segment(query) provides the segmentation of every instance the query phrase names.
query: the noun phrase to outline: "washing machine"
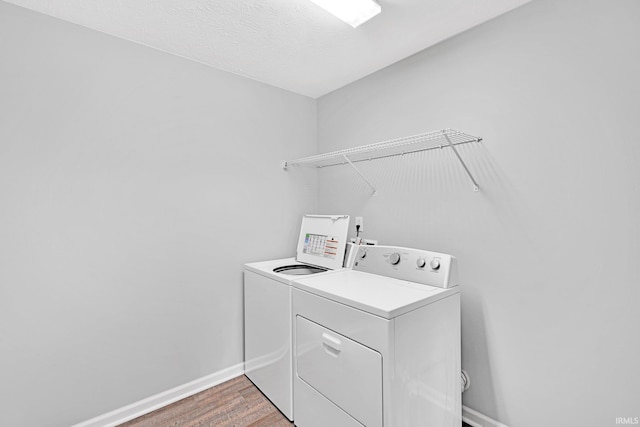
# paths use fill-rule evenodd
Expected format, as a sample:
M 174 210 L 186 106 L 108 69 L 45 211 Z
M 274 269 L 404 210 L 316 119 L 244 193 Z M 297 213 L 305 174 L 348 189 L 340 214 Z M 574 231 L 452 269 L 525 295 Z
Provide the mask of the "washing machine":
M 294 336 L 294 395 L 296 427 L 413 427 L 417 426 L 461 427 L 461 384 L 460 301 L 456 258 L 446 254 L 400 247 L 382 246 L 360 247 L 352 269 L 324 276 L 302 278 L 293 282 L 292 301 Z
M 350 258 L 345 256 L 349 223 L 349 215 L 305 215 L 302 220 L 295 258 L 290 258 L 245 264 L 244 269 L 244 344 L 245 374 L 261 391 L 289 420 L 293 420 L 293 403 L 292 384 L 293 380 L 291 292 L 291 285 L 293 278 L 334 274 L 350 263 Z

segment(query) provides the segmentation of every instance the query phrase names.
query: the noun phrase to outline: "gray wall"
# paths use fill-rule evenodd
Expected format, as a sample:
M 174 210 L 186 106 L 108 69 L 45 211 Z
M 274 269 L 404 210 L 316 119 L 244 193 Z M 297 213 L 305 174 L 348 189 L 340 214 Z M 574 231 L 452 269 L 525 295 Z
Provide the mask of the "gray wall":
M 306 155 L 316 150 L 315 101 L 4 3 L 0 2 L 0 425 L 15 426 L 67 426 L 242 362 L 242 263 L 293 255 L 301 214 L 316 211 L 317 180 L 313 174 L 297 181 L 279 167 L 282 159 Z
M 378 186 L 378 196 L 370 197 L 366 186 L 349 167 L 326 168 L 319 175 L 319 210 L 364 215 L 365 237 L 379 238 L 381 242 L 453 253 L 459 258 L 463 311 L 463 366 L 471 376 L 472 388 L 464 394 L 464 404 L 514 427 L 553 426 L 614 426 L 616 417 L 640 416 L 639 326 L 640 322 L 640 142 L 640 43 L 640 2 L 633 0 L 538 0 L 321 98 L 318 103 L 319 152 L 323 152 L 450 127 L 485 137 L 484 142 L 459 149 L 482 186 L 477 194 L 450 152 L 444 150 L 361 164 L 361 170 Z

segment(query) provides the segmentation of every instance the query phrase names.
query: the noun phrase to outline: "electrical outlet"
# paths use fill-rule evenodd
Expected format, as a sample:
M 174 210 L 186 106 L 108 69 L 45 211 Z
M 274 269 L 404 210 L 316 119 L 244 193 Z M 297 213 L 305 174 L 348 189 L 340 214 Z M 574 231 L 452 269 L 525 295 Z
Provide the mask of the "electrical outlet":
M 355 225 L 358 226 L 359 226 L 359 231 L 362 232 L 363 230 L 363 217 L 355 217 Z

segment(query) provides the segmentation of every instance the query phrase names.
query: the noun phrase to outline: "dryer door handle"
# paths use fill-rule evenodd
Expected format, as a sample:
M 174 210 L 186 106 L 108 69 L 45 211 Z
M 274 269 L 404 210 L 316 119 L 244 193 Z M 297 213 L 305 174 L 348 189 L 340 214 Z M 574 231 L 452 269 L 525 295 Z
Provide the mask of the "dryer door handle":
M 340 339 L 331 335 L 327 333 L 322 333 L 322 340 L 325 351 L 331 355 L 337 357 L 341 351 L 342 344 Z

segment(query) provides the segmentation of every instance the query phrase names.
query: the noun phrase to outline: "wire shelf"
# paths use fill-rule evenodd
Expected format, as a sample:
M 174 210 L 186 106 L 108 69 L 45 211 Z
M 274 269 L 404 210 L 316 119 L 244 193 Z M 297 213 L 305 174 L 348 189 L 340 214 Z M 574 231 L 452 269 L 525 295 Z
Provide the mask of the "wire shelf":
M 479 141 L 483 139 L 462 132 L 450 129 L 436 131 L 357 147 L 306 157 L 284 162 L 285 169 L 291 166 L 304 166 L 320 168 L 385 158 L 447 147 L 451 145 L 459 145 Z
M 436 131 L 352 148 L 311 156 L 284 162 L 282 167 L 286 170 L 290 166 L 304 166 L 320 168 L 332 166 L 349 164 L 369 186 L 375 195 L 376 191 L 374 186 L 367 180 L 354 163 L 379 159 L 436 149 L 451 148 L 458 160 L 473 183 L 475 192 L 480 188 L 456 148 L 457 145 L 483 141 L 481 138 L 451 129 L 445 129 Z

